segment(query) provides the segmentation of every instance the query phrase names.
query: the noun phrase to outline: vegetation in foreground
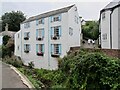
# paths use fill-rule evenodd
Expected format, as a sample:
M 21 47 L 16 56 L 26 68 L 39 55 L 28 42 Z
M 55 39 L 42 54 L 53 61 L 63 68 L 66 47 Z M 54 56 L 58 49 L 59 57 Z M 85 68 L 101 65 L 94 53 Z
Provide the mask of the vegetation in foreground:
M 59 59 L 59 69 L 53 71 L 41 69 L 33 69 L 33 65 L 34 66 L 31 62 L 28 67 L 26 66 L 21 65 L 21 68 L 19 65 L 18 69 L 27 76 L 29 80 L 33 83 L 36 88 L 36 89 L 41 88 L 76 88 L 82 90 L 119 90 L 120 88 L 120 59 L 112 58 L 108 57 L 101 53 L 97 52 L 89 53 L 85 51 L 80 50 L 79 52 L 71 53 L 71 54 L 66 56 L 62 59 Z
M 24 74 L 28 77 L 28 78 L 33 84 L 36 88 L 36 89 L 43 88 L 76 88 L 82 90 L 119 90 L 120 88 L 120 59 L 107 57 L 107 56 L 102 53 L 101 53 L 98 51 L 93 52 L 89 52 L 85 50 L 81 50 L 78 52 L 74 52 L 68 55 L 63 58 L 58 60 L 59 62 L 59 69 L 53 71 L 41 69 L 33 69 L 34 65 L 33 63 L 29 63 L 29 66 L 24 66 L 20 58 L 13 56 L 11 56 L 13 51 L 12 50 L 14 49 L 12 49 L 14 45 L 13 44 L 9 45 L 5 41 L 5 43 L 0 50 L 1 53 L 3 53 L 2 58 L 3 56 L 3 61 L 16 67 Z M 8 41 L 8 38 L 7 39 Z

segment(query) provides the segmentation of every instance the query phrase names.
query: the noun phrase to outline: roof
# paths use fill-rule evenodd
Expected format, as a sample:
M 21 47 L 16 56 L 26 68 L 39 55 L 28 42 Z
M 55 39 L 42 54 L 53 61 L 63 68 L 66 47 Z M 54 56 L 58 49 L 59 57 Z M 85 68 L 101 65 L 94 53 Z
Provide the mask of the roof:
M 115 0 L 111 2 L 103 9 L 105 9 L 114 7 L 119 4 L 120 0 Z
M 106 6 L 104 6 L 106 7 L 102 9 L 101 12 L 104 12 L 102 11 L 113 9 L 119 6 L 120 6 L 120 0 L 114 0 L 111 2 Z
M 12 31 L 2 31 L 4 32 L 0 32 L 0 36 L 2 36 L 7 35 L 12 37 L 16 32 Z
M 75 5 L 73 5 L 59 9 L 51 11 L 41 14 L 40 14 L 36 16 L 31 17 L 25 20 L 23 23 L 29 22 L 37 19 L 43 18 L 53 15 L 55 15 L 60 13 L 69 12 L 67 11 Z

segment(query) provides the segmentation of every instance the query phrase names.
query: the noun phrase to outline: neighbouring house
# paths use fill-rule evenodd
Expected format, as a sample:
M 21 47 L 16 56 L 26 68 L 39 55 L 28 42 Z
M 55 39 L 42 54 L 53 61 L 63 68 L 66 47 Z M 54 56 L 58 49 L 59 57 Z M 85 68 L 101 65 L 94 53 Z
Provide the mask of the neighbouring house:
M 14 34 L 17 32 L 7 30 L 10 29 L 7 27 L 9 27 L 7 23 L 6 22 L 5 31 L 0 32 L 0 45 L 2 45 L 3 40 L 3 36 L 7 35 L 10 36 L 12 41 L 14 41 Z
M 48 12 L 32 17 L 29 18 L 22 23 L 21 24 L 21 29 L 15 35 L 15 55 L 21 57 L 25 65 L 28 65 L 28 63 L 33 62 L 35 66 L 35 68 L 54 69 L 57 69 L 58 67 L 58 58 L 61 58 L 65 56 L 70 49 L 70 47 L 76 47 L 80 46 L 80 42 L 81 26 L 80 21 L 81 21 L 79 17 L 77 7 L 74 5 L 72 5 L 67 7 L 55 10 Z
M 85 25 L 86 23 L 86 22 L 83 18 L 81 21 L 81 25 Z
M 100 20 L 99 18 L 100 25 L 99 30 L 101 34 L 100 36 L 99 43 L 101 46 L 101 48 L 106 49 L 120 49 L 120 0 L 113 0 L 115 1 L 111 2 L 104 8 L 100 11 Z

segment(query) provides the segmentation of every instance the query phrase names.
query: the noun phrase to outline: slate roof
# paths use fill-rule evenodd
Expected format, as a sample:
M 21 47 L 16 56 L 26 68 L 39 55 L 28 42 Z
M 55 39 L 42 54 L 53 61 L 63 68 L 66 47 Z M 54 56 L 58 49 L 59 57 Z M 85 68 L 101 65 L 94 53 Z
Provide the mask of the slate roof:
M 118 7 L 119 5 L 120 7 L 120 0 L 114 0 L 111 2 L 106 6 L 104 6 L 106 7 L 102 9 L 101 12 L 107 10 Z
M 60 13 L 69 12 L 67 11 L 75 5 L 73 5 L 59 9 L 47 12 L 36 16 L 31 17 L 25 20 L 23 23 L 29 22 L 37 19 L 48 17 L 52 15 L 55 15 Z
M 110 8 L 114 7 L 120 3 L 120 0 L 113 0 L 115 1 L 110 2 L 104 9 Z

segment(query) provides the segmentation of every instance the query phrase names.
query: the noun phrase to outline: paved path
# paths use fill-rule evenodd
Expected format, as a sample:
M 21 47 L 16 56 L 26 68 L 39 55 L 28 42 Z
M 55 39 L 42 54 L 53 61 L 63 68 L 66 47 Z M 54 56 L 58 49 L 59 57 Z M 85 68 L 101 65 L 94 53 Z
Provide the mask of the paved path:
M 27 90 L 29 90 L 27 86 L 23 84 L 23 82 L 21 81 L 20 77 L 16 74 L 16 72 L 11 69 L 10 66 L 6 65 L 6 64 L 0 62 L 0 68 L 2 68 L 2 74 L 0 74 L 0 77 L 2 77 L 2 88 L 27 88 L 25 90 L 27 89 Z M 1 78 L 0 78 L 1 79 Z M 3 89 L 4 90 L 4 89 Z

